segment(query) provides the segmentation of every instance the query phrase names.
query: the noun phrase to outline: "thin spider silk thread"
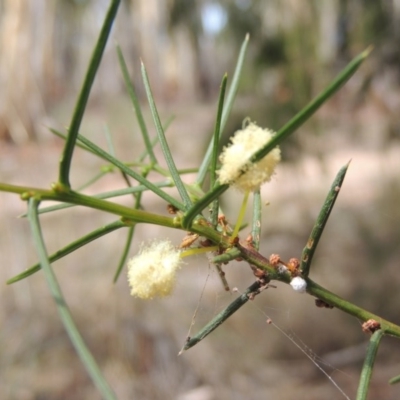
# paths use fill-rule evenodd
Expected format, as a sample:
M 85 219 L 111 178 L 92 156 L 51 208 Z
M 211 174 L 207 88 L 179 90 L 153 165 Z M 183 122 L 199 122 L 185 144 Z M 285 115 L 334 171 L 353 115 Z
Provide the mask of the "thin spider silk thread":
M 345 393 L 335 381 L 318 363 L 308 352 L 301 347 L 291 335 L 287 333 L 275 323 L 273 321 L 266 313 L 264 310 L 263 310 L 253 302 L 251 302 L 252 306 L 254 307 L 266 317 L 270 324 L 282 334 L 296 346 L 316 367 L 323 373 L 339 392 L 343 395 L 346 400 L 351 400 L 349 396 Z M 238 290 L 236 291 L 241 294 Z M 308 346 L 305 347 L 309 348 Z

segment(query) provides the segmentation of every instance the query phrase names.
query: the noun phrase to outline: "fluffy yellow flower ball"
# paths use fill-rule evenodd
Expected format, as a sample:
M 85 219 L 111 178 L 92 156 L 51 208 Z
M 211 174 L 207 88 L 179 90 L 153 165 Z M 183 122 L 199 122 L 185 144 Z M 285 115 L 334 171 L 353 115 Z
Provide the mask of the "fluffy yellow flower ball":
M 146 247 L 143 244 L 138 254 L 128 261 L 128 281 L 131 288 L 131 295 L 143 299 L 151 299 L 155 297 L 163 297 L 168 295 L 172 292 L 175 280 L 175 275 L 181 264 L 180 251 L 176 249 L 171 242 L 167 241 L 155 242 Z
M 231 139 L 231 144 L 224 149 L 220 157 L 221 167 L 218 173 L 220 183 L 232 185 L 243 192 L 254 191 L 258 190 L 262 184 L 270 180 L 275 171 L 275 167 L 281 159 L 281 154 L 278 146 L 268 153 L 266 156 L 256 163 L 251 163 L 247 160 L 260 149 L 263 147 L 273 138 L 274 132 L 268 129 L 264 129 L 251 122 L 241 130 L 237 131 Z

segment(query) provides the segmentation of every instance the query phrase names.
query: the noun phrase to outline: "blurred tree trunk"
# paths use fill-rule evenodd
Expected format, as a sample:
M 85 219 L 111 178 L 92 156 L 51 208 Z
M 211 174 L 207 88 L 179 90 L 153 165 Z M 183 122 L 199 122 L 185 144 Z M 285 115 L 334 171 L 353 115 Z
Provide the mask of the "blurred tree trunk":
M 54 79 L 54 70 L 52 50 L 52 43 L 54 28 L 54 12 L 55 4 L 54 0 L 37 0 L 33 1 L 19 0 L 3 0 L 0 27 L 0 139 L 6 139 L 18 143 L 37 137 L 37 132 L 45 113 L 45 107 L 42 95 L 45 83 Z
M 135 51 L 139 54 L 145 65 L 150 79 L 154 95 L 159 99 L 170 101 L 192 101 L 202 97 L 202 86 L 199 82 L 204 83 L 205 79 L 201 79 L 199 70 L 200 60 L 200 49 L 198 40 L 201 35 L 201 26 L 199 10 L 195 0 L 174 0 L 166 2 L 161 2 L 157 0 L 130 0 L 132 23 L 134 34 L 131 40 L 135 43 Z
M 343 0 L 311 1 L 303 4 L 292 0 L 287 2 L 254 0 L 246 2 L 215 0 L 223 9 L 227 22 L 215 36 L 203 28 L 204 6 L 211 3 L 207 0 L 126 0 L 122 2 L 112 35 L 121 45 L 133 79 L 140 94 L 144 97 L 140 68 L 140 57 L 146 65 L 154 94 L 158 100 L 187 102 L 205 100 L 216 91 L 224 70 L 233 71 L 232 63 L 247 31 L 252 36 L 249 59 L 255 59 L 258 65 L 247 71 L 243 83 L 252 93 L 257 92 L 263 96 L 277 93 L 278 104 L 285 104 L 289 114 L 307 101 L 326 78 L 321 65 L 331 65 L 350 57 L 356 48 L 365 48 L 364 43 L 384 43 L 387 62 L 397 68 L 399 56 L 398 48 L 400 0 L 385 2 L 347 2 Z M 20 143 L 30 139 L 42 138 L 43 122 L 47 111 L 67 94 L 75 96 L 79 89 L 96 39 L 110 0 L 0 0 L 0 139 Z M 112 38 L 107 47 L 91 93 L 91 100 L 115 97 L 124 90 Z M 264 83 L 257 85 L 253 82 L 261 76 Z

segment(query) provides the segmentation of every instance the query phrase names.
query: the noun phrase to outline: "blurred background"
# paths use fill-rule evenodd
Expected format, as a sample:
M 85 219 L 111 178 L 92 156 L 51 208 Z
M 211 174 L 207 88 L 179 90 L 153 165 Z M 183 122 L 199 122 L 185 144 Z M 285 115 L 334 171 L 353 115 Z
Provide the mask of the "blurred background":
M 335 293 L 387 319 L 399 323 L 400 160 L 400 0 L 331 0 L 306 2 L 262 0 L 209 1 L 205 0 L 124 0 L 121 5 L 90 99 L 80 132 L 107 149 L 106 130 L 111 133 L 117 157 L 130 161 L 143 152 L 139 130 L 124 86 L 114 47 L 120 44 L 144 110 L 150 132 L 155 135 L 141 80 L 140 59 L 145 63 L 163 122 L 174 118 L 166 133 L 179 168 L 198 167 L 213 128 L 220 82 L 225 71 L 231 79 L 239 50 L 247 32 L 251 38 L 234 111 L 223 133 L 225 143 L 246 117 L 276 131 L 320 92 L 353 57 L 372 44 L 375 49 L 354 77 L 282 146 L 283 160 L 272 183 L 265 186 L 261 254 L 279 253 L 283 259 L 299 257 L 331 183 L 340 167 L 352 159 L 343 188 L 317 251 L 311 277 Z M 361 322 L 338 311 L 315 308 L 313 298 L 296 294 L 285 285 L 265 291 L 194 348 L 177 357 L 185 341 L 237 296 L 224 291 L 212 266 L 202 256 L 181 271 L 172 297 L 146 302 L 130 297 L 124 273 L 116 285 L 112 280 L 127 233 L 119 230 L 54 264 L 55 271 L 81 333 L 119 398 L 196 400 L 277 398 L 298 399 L 345 398 L 306 356 L 316 359 L 349 397 L 354 398 L 368 338 L 361 330 Z M 105 0 L 0 0 L 0 182 L 47 187 L 58 178 L 58 162 L 64 143 L 49 132 L 49 126 L 65 131 L 109 2 Z M 26 219 L 20 218 L 27 206 L 16 196 L 0 193 L 1 304 L 0 313 L 0 386 L 5 399 L 99 399 L 98 395 L 68 340 L 41 272 L 9 287 L 4 282 L 37 261 Z M 43 229 L 50 253 L 94 229 L 113 220 L 111 216 L 87 209 L 75 208 L 43 216 Z M 383 338 L 370 391 L 370 399 L 399 399 L 400 388 L 386 384 L 391 377 L 400 373 L 400 344 L 392 338 Z M 102 162 L 77 148 L 73 158 L 72 185 L 76 189 L 101 170 Z M 138 226 L 131 250 L 133 256 L 143 240 L 169 236 L 177 245 L 184 235 L 153 226 Z M 247 264 L 235 262 L 225 267 L 228 283 L 242 291 L 254 281 Z M 124 181 L 115 172 L 85 190 L 92 194 L 123 187 Z M 242 197 L 231 190 L 222 199 L 227 220 L 234 224 Z M 147 210 L 166 214 L 166 205 L 146 193 L 144 203 Z M 269 317 L 305 351 L 301 351 L 282 332 L 265 322 Z M 117 200 L 131 206 L 131 197 Z

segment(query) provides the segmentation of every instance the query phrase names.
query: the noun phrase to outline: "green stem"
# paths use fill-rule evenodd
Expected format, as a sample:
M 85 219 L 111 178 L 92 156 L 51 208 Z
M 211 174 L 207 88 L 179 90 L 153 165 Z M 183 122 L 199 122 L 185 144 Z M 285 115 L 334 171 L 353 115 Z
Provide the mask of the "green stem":
M 241 206 L 234 229 L 232 233 L 231 238 L 232 241 L 237 238 L 243 219 L 244 219 L 247 207 L 248 199 L 249 195 L 249 191 L 247 191 L 244 195 L 243 200 Z
M 88 139 L 81 135 L 78 135 L 78 139 L 83 143 L 93 150 L 102 157 L 106 159 L 118 168 L 123 172 L 134 179 L 138 182 L 145 186 L 150 190 L 156 194 L 167 202 L 173 205 L 179 209 L 184 209 L 183 205 L 178 201 L 163 191 L 151 182 L 146 179 L 140 174 L 133 170 L 129 168 L 123 163 L 100 148 Z
M 116 270 L 113 281 L 115 284 L 126 262 L 129 252 L 134 234 L 135 230 L 135 226 L 133 226 L 129 229 L 125 244 L 123 252 Z M 141 208 L 141 204 L 142 196 L 143 192 L 139 192 L 135 199 L 134 209 L 139 209 Z M 143 172 L 143 177 L 146 178 L 149 171 L 145 172 Z
M 400 375 L 398 375 L 394 377 L 389 380 L 389 384 L 393 385 L 394 384 L 400 383 Z
M 380 342 L 384 334 L 384 330 L 378 329 L 380 330 L 375 331 L 371 337 L 361 374 L 356 400 L 366 400 L 368 392 L 371 376 L 372 376 L 373 368 Z
M 113 198 L 130 194 L 140 193 L 149 189 L 142 185 L 138 185 L 134 187 L 129 187 L 102 193 L 91 196 L 99 199 L 104 199 Z M 40 208 L 39 210 L 39 214 L 42 214 L 50 212 L 64 209 L 69 208 L 75 206 L 72 204 L 62 204 L 58 205 Z M 161 182 L 153 183 L 158 187 L 162 188 L 165 187 L 172 187 L 172 181 L 165 181 Z M 20 216 L 25 218 L 26 213 Z
M 240 50 L 233 77 L 227 96 L 226 101 L 224 101 L 224 105 L 223 112 L 221 118 L 220 130 L 220 134 L 223 132 L 232 109 L 237 92 L 245 58 L 250 36 L 246 34 L 245 38 Z M 199 170 L 198 176 L 197 177 L 196 182 L 200 187 L 204 182 L 205 178 L 209 168 L 210 161 L 212 154 L 213 144 L 213 140 L 211 140 Z
M 207 206 L 221 195 L 229 188 L 229 185 L 218 185 L 211 190 L 211 191 L 207 193 L 198 201 L 186 212 L 184 216 L 183 223 L 184 228 L 190 231 L 191 229 L 191 225 L 195 217 L 201 213 Z
M 224 264 L 237 258 L 241 257 L 241 253 L 240 252 L 236 247 L 232 247 L 232 248 L 226 251 L 222 254 L 214 257 L 212 260 L 213 263 L 220 263 Z
M 255 153 L 248 161 L 253 164 L 260 160 L 310 118 L 318 109 L 325 102 L 342 87 L 345 82 L 355 73 L 365 59 L 370 54 L 371 49 L 367 49 L 355 58 L 341 71 L 327 88 L 316 97 L 305 107 L 299 112 L 286 124 L 278 131 L 271 141 L 267 143 L 264 147 Z M 206 194 L 186 212 L 183 223 L 185 229 L 190 230 L 190 226 L 194 218 L 198 215 L 213 201 L 224 193 L 229 187 L 229 185 L 221 185 L 213 188 Z
M 303 250 L 300 269 L 303 277 L 308 277 L 310 268 L 314 253 L 321 237 L 326 224 L 334 205 L 344 180 L 349 164 L 349 163 L 342 167 L 336 176 L 332 184 L 325 201 L 318 216 L 306 245 Z
M 124 248 L 113 279 L 113 283 L 116 283 L 121 272 L 126 262 L 129 252 L 132 241 L 134 234 L 135 228 L 133 225 L 128 231 L 128 233 L 126 239 Z
M 180 228 L 180 222 L 175 222 L 173 218 L 163 216 L 139 210 L 134 209 L 114 203 L 77 193 L 73 191 L 64 192 L 58 190 L 57 183 L 54 191 L 30 187 L 25 187 L 0 183 L 0 191 L 16 193 L 21 195 L 22 200 L 28 200 L 32 197 L 40 198 L 40 200 L 51 200 L 74 204 L 92 208 L 100 210 L 126 218 L 136 223 L 146 223 L 155 224 L 172 228 Z
M 216 184 L 217 177 L 216 175 L 218 156 L 218 152 L 220 141 L 221 125 L 221 121 L 224 103 L 225 93 L 227 81 L 227 74 L 225 74 L 222 80 L 219 97 L 217 113 L 212 144 L 212 152 L 210 170 L 210 188 L 213 188 Z M 218 198 L 213 201 L 210 211 L 210 221 L 213 227 L 217 227 L 218 218 L 219 204 L 219 200 Z
M 217 315 L 193 337 L 188 338 L 180 354 L 184 351 L 194 346 L 202 340 L 212 332 L 240 308 L 249 301 L 249 294 L 254 293 L 260 288 L 260 283 L 257 281 L 247 288 L 245 292 L 236 299 Z
M 123 222 L 119 220 L 105 226 L 95 230 L 84 236 L 76 240 L 48 257 L 51 263 L 60 259 L 89 243 L 107 234 L 112 232 L 117 229 L 128 226 Z M 6 281 L 7 284 L 12 284 L 16 282 L 26 278 L 32 275 L 40 270 L 40 263 L 38 263 L 29 268 L 21 273 Z
M 171 176 L 180 195 L 186 209 L 188 209 L 192 206 L 192 202 L 184 184 L 183 183 L 180 175 L 175 163 L 175 161 L 172 155 L 167 141 L 165 135 L 151 89 L 149 80 L 146 69 L 143 63 L 141 63 L 141 68 L 143 80 L 149 104 L 153 119 L 155 125 L 161 148 Z
M 39 200 L 32 197 L 29 201 L 29 209 L 28 216 L 30 223 L 34 241 L 45 277 L 61 319 L 65 329 L 76 351 L 87 371 L 91 377 L 93 382 L 101 394 L 103 399 L 110 400 L 116 400 L 116 396 L 102 374 L 94 358 L 87 347 L 74 322 L 55 275 L 49 262 L 42 234 L 37 211 Z
M 177 229 L 183 228 L 179 220 L 129 208 L 106 201 L 93 198 L 72 192 L 58 192 L 32 188 L 22 187 L 5 184 L 0 184 L 0 190 L 22 194 L 22 199 L 27 200 L 33 197 L 42 200 L 49 200 L 62 201 L 89 207 L 112 213 L 124 217 L 137 223 L 145 222 Z M 373 319 L 380 323 L 382 329 L 386 334 L 398 337 L 400 338 L 400 326 L 394 324 L 349 302 L 330 292 L 310 279 L 307 279 L 307 292 L 312 295 L 337 308 L 364 321 L 369 319 Z M 274 267 L 269 264 L 268 260 L 259 253 L 253 249 L 244 247 L 240 243 L 236 243 L 235 250 L 239 252 L 241 257 L 249 263 L 263 269 L 267 274 L 269 279 L 289 283 L 291 279 L 290 274 L 286 273 L 279 273 Z M 191 231 L 209 239 L 224 249 L 228 249 L 232 247 L 229 237 L 225 237 L 215 230 L 204 220 L 201 219 L 191 225 Z
M 260 238 L 261 228 L 262 208 L 262 204 L 260 190 L 259 188 L 257 191 L 253 193 L 253 205 L 252 228 L 252 243 L 255 249 L 259 249 Z
M 265 147 L 261 149 L 250 158 L 250 162 L 254 163 L 259 161 L 275 147 L 291 134 L 299 127 L 305 123 L 319 108 L 323 104 L 339 90 L 350 78 L 358 69 L 371 52 L 372 48 L 368 48 L 353 59 L 335 78 L 328 87 L 317 96 L 309 103 L 278 131 L 274 137 Z
M 153 146 L 151 142 L 143 115 L 141 110 L 140 103 L 138 98 L 133 84 L 130 79 L 128 69 L 120 47 L 118 44 L 117 49 L 117 53 L 121 69 L 127 90 L 134 108 L 136 117 L 141 131 L 143 140 L 146 148 L 146 151 L 150 159 L 151 164 L 156 164 L 157 160 L 155 155 L 153 151 Z
M 397 325 L 380 317 L 345 300 L 309 279 L 307 279 L 307 293 L 308 293 L 341 310 L 363 321 L 366 321 L 372 319 L 380 323 L 382 331 L 386 334 L 400 338 L 400 326 Z
M 112 0 L 102 27 L 99 37 L 92 55 L 86 75 L 76 105 L 71 122 L 68 135 L 60 162 L 59 173 L 59 183 L 66 188 L 70 188 L 69 174 L 73 153 L 75 146 L 80 125 L 83 117 L 90 92 L 93 83 L 112 27 L 121 0 Z
M 179 217 L 173 218 L 134 209 L 104 200 L 98 199 L 71 191 L 66 192 L 58 191 L 57 183 L 54 191 L 30 187 L 25 187 L 0 183 L 0 191 L 15 193 L 21 195 L 22 200 L 28 200 L 33 197 L 43 200 L 49 200 L 69 203 L 92 208 L 111 213 L 127 219 L 131 222 L 138 223 L 147 223 L 183 230 Z M 224 236 L 213 228 L 204 220 L 200 220 L 192 224 L 192 232 L 208 238 L 213 242 L 225 249 L 231 247 L 231 243 L 229 242 L 229 238 Z

